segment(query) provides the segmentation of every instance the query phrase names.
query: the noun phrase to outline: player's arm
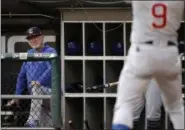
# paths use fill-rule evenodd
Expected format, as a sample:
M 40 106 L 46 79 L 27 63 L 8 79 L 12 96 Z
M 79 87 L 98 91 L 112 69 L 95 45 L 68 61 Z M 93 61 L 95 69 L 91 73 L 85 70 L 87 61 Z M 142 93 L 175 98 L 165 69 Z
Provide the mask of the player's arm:
M 49 86 L 47 85 L 51 84 L 51 80 L 52 76 L 51 77 L 52 66 L 51 62 L 48 62 L 48 61 L 44 63 L 47 65 L 47 69 L 46 69 L 38 80 L 39 81 L 35 84 L 39 86 L 51 87 L 51 85 Z M 47 50 L 47 53 L 53 53 L 57 54 L 56 50 L 52 49 L 51 48 L 48 52 Z
M 26 87 L 27 85 L 26 70 L 26 63 L 22 63 L 24 64 L 21 66 L 21 69 L 17 78 L 16 89 L 15 94 L 17 95 L 21 95 L 23 91 Z M 19 100 L 18 99 L 14 99 L 10 101 L 9 101 L 7 105 L 18 104 L 19 102 Z
M 15 94 L 17 95 L 21 95 L 24 90 L 27 86 L 27 82 L 26 71 L 26 63 L 23 63 L 22 67 L 21 65 L 21 70 L 20 71 L 17 79 L 16 90 Z

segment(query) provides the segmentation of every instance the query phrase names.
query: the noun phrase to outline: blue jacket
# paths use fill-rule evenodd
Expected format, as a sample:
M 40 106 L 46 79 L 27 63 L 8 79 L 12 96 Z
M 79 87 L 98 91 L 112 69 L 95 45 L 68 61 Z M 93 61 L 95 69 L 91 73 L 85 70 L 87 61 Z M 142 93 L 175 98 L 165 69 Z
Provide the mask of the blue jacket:
M 29 92 L 30 92 L 31 88 L 29 87 L 32 80 L 33 81 L 39 81 L 39 82 L 42 86 L 50 88 L 51 86 L 51 67 L 51 61 L 31 61 L 29 62 L 24 62 L 22 66 L 21 65 L 21 69 L 17 79 L 16 90 L 15 94 L 17 95 L 21 95 L 26 86 L 27 87 Z M 41 50 L 41 53 L 57 53 L 55 49 L 51 47 L 46 44 L 45 43 L 45 47 Z M 31 49 L 27 52 L 30 53 L 36 53 L 35 49 Z

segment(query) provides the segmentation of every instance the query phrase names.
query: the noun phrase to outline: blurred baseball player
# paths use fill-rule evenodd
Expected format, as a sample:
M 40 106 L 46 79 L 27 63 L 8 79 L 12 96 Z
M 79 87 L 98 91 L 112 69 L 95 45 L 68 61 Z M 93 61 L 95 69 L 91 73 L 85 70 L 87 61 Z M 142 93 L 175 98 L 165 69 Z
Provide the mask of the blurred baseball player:
M 119 80 L 118 91 L 113 119 L 112 128 L 114 130 L 129 130 L 133 128 L 133 109 L 136 105 L 143 97 L 142 97 L 147 88 L 149 81 L 153 78 L 156 80 L 161 90 L 163 103 L 164 103 L 165 109 L 169 114 L 171 120 L 175 129 L 184 129 L 184 108 L 182 98 L 181 73 L 181 67 L 180 60 L 178 56 L 177 39 L 177 31 L 183 18 L 184 8 L 184 1 L 132 1 L 133 16 L 133 20 L 131 36 L 131 46 L 129 50 L 128 56 L 123 69 L 120 74 Z
M 161 126 L 160 117 L 161 119 L 161 105 L 162 107 L 161 95 L 160 90 L 156 81 L 154 79 L 149 83 L 148 87 L 144 93 L 143 92 L 142 98 L 140 98 L 135 106 L 135 108 L 133 108 L 133 116 L 134 124 L 133 129 L 137 129 L 139 124 L 138 125 L 139 121 L 140 115 L 144 107 L 145 104 L 146 108 L 146 111 L 145 109 L 147 121 L 147 130 L 159 130 Z
M 16 89 L 16 93 L 14 94 L 21 95 L 22 93 L 26 86 L 27 87 L 31 95 L 50 95 L 51 93 L 51 65 L 50 61 L 41 61 L 35 62 L 29 61 L 31 62 L 24 62 L 22 66 L 19 74 L 17 80 Z M 25 125 L 29 127 L 48 126 L 48 127 L 52 125 L 51 123 L 50 106 L 50 101 L 45 99 L 46 100 L 38 99 L 32 99 L 31 102 L 30 112 L 29 117 Z M 38 27 L 32 27 L 28 29 L 26 38 L 28 42 L 32 49 L 27 52 L 30 53 L 56 53 L 55 49 L 50 47 L 45 43 L 43 43 L 43 35 L 41 31 Z M 18 100 L 12 99 L 14 100 L 9 101 L 7 105 L 8 106 L 10 106 L 14 104 L 21 105 Z

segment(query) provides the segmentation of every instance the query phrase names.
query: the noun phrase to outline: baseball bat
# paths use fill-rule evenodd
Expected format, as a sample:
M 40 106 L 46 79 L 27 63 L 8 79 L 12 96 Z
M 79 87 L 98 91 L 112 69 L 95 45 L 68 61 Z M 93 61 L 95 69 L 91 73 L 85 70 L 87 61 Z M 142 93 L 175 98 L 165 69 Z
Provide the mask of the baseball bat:
M 90 126 L 89 125 L 88 120 L 85 120 L 84 122 L 86 126 L 87 129 L 90 130 Z
M 116 86 L 118 83 L 118 82 L 119 81 L 115 82 L 104 84 L 94 86 L 90 87 L 87 88 L 88 91 L 95 90 L 101 88 L 108 88 Z
M 72 120 L 69 120 L 68 123 L 70 128 L 73 129 L 74 129 L 74 128 Z

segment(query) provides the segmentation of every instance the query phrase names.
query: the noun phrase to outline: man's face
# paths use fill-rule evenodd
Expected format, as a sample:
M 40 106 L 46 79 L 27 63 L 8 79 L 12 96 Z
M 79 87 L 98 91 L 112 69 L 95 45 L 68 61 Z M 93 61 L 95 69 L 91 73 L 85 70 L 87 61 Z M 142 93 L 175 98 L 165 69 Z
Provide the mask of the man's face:
M 32 48 L 37 49 L 42 47 L 43 45 L 43 35 L 39 36 L 36 36 L 28 39 L 28 42 L 31 47 Z

